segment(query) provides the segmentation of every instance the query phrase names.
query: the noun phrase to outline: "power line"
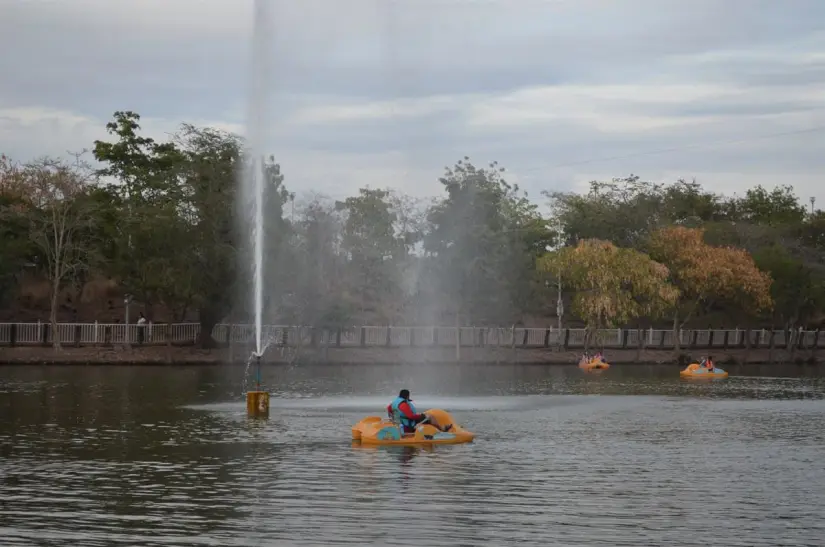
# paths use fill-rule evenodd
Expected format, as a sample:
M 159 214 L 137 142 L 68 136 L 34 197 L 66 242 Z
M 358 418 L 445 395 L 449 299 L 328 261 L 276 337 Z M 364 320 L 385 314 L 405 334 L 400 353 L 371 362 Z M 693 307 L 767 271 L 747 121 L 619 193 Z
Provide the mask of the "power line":
M 742 143 L 779 137 L 818 132 L 825 130 L 825 125 L 805 129 L 781 132 L 745 138 L 707 142 L 668 148 L 645 151 L 616 156 L 598 158 L 558 164 L 547 166 L 540 166 L 518 171 L 522 172 L 529 171 L 553 169 L 615 160 L 674 152 L 711 146 Z

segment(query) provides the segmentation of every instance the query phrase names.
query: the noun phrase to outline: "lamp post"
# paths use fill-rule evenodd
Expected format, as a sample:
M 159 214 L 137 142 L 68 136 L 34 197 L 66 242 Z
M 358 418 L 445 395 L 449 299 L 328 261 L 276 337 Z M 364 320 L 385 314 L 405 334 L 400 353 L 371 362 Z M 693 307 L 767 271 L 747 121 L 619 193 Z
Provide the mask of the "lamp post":
M 125 343 L 130 343 L 129 330 L 129 309 L 133 296 L 127 292 L 124 296 L 125 321 L 124 325 L 125 330 L 124 339 Z
M 558 339 L 557 344 L 560 351 L 562 342 L 562 319 L 564 311 L 564 306 L 562 297 L 561 266 L 559 266 L 557 273 L 557 299 L 556 308 L 558 324 Z M 557 221 L 557 250 L 560 250 L 562 246 L 562 230 L 561 223 Z

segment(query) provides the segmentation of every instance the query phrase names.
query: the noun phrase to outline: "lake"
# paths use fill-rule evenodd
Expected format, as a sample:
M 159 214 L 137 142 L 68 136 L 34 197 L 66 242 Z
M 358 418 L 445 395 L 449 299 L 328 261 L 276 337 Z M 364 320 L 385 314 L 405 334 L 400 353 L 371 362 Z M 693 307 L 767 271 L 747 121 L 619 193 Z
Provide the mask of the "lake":
M 585 375 L 577 367 L 449 364 L 402 366 L 349 365 L 266 367 L 263 377 L 273 396 L 270 420 L 250 420 L 245 416 L 243 367 L 5 366 L 0 372 L 0 545 L 102 546 L 355 545 L 473 546 L 486 545 L 689 546 L 822 545 L 825 525 L 825 373 L 809 366 L 731 368 L 731 378 L 715 382 L 680 381 L 677 366 L 619 365 L 599 375 Z M 384 415 L 384 407 L 406 386 L 419 408 L 442 407 L 478 436 L 472 444 L 421 449 L 352 447 L 349 428 L 366 415 Z

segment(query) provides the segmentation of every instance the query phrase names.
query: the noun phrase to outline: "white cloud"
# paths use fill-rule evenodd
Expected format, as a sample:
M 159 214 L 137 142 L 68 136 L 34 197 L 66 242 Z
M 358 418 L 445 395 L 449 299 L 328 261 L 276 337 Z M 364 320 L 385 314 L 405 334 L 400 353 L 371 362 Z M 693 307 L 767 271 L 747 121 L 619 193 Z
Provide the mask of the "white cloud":
M 778 4 L 762 0 L 696 0 L 554 1 L 533 0 L 448 2 L 429 0 L 415 2 L 302 0 L 273 2 L 272 50 L 278 54 L 270 77 L 273 124 L 267 127 L 267 146 L 283 164 L 289 187 L 300 192 L 314 188 L 339 198 L 364 185 L 397 187 L 419 195 L 440 190 L 437 180 L 443 168 L 466 154 L 479 164 L 496 159 L 537 198 L 539 190 L 575 187 L 584 181 L 633 173 L 655 180 L 695 176 L 714 189 L 740 192 L 753 183 L 794 183 L 803 196 L 816 195 L 825 203 L 819 174 L 825 171 L 825 132 L 776 135 L 825 125 L 825 34 L 817 23 L 825 16 L 825 3 L 807 0 Z M 0 150 L 18 159 L 90 148 L 95 139 L 106 137 L 105 124 L 115 109 L 134 109 L 145 116 L 141 122 L 148 135 L 162 139 L 184 121 L 242 132 L 252 0 L 74 0 L 70 2 L 11 2 L 0 20 L 0 49 L 16 53 L 0 57 Z

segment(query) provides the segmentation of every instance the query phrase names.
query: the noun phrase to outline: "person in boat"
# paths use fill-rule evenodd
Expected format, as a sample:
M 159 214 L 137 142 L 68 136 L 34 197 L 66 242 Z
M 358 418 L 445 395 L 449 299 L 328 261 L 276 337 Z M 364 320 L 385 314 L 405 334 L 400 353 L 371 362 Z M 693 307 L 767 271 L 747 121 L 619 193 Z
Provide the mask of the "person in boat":
M 700 363 L 700 367 L 706 368 L 709 372 L 713 371 L 715 367 L 713 363 L 712 357 L 709 355 L 707 358 L 703 359 L 704 360 Z
M 452 427 L 449 423 L 445 428 L 441 428 L 438 424 L 433 421 L 424 413 L 418 413 L 410 397 L 410 392 L 406 389 L 401 389 L 399 394 L 387 407 L 387 412 L 390 419 L 399 424 L 404 434 L 410 433 L 414 433 L 417 425 L 429 420 L 431 424 L 442 431 L 447 431 Z

